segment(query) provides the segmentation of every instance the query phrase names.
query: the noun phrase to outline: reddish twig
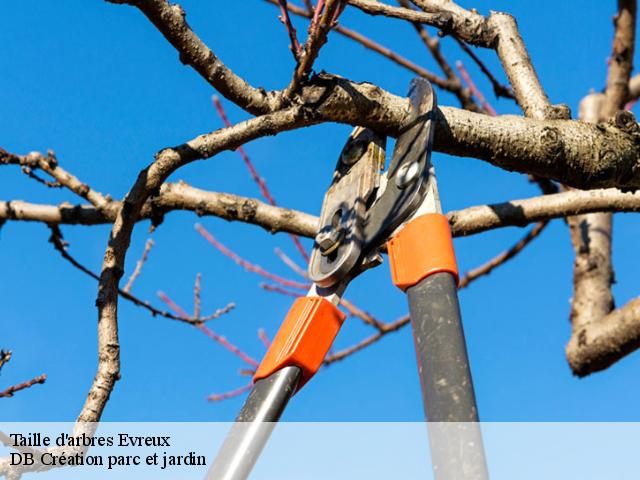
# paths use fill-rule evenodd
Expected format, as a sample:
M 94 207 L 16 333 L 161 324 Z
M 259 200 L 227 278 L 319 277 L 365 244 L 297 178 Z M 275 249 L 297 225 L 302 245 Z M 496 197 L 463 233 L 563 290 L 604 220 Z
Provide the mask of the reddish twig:
M 469 89 L 478 100 L 481 105 L 486 111 L 489 115 L 493 116 L 497 116 L 496 110 L 491 106 L 482 93 L 473 81 L 470 76 L 466 69 L 461 61 L 457 61 L 456 66 L 463 80 L 466 84 Z
M 387 47 L 355 31 L 338 24 L 334 27 L 335 31 L 348 38 L 360 44 L 366 48 L 379 54 L 422 77 L 426 78 L 435 85 L 447 90 L 452 88 L 452 83 L 418 65 Z M 311 20 L 313 15 L 303 8 L 289 3 L 288 10 L 294 14 Z M 278 7 L 278 0 L 264 0 Z
M 208 397 L 207 396 L 207 400 L 214 402 L 233 398 L 239 396 L 248 391 L 252 388 L 253 384 L 252 382 L 242 387 L 231 391 L 218 394 L 213 394 Z
M 301 47 L 297 38 L 297 33 L 295 28 L 292 23 L 287 6 L 287 0 L 278 0 L 279 5 L 281 14 L 279 17 L 280 20 L 286 28 L 291 42 L 290 49 L 293 55 L 296 62 L 299 62 L 300 53 Z
M 199 329 L 204 333 L 210 338 L 221 345 L 229 351 L 237 356 L 250 365 L 257 368 L 259 366 L 259 362 L 254 359 L 236 346 L 228 341 L 224 336 L 218 334 L 204 325 L 195 325 Z
M 134 282 L 140 274 L 144 265 L 148 258 L 149 253 L 154 244 L 153 240 L 150 237 L 146 242 L 144 250 L 141 257 L 138 261 L 134 270 L 123 289 L 126 292 L 130 292 Z
M 272 196 L 263 178 L 258 174 L 257 170 L 250 159 L 243 146 L 239 146 L 236 150 L 241 157 L 248 169 L 252 178 L 258 186 L 263 197 L 272 205 L 276 205 L 276 201 Z M 225 111 L 222 103 L 217 95 L 213 95 L 212 100 L 216 110 L 225 127 L 231 127 L 232 125 Z
M 341 0 L 318 0 L 305 44 L 301 49 L 298 63 L 294 71 L 292 79 L 289 85 L 283 92 L 283 98 L 290 99 L 297 92 L 299 88 L 307 79 L 319 54 L 322 47 L 327 41 L 330 30 L 336 26 L 337 19 L 344 9 L 344 6 Z
M 259 287 L 267 291 L 273 292 L 288 296 L 297 298 L 300 297 L 305 296 L 305 293 L 291 290 L 272 284 L 264 282 L 259 283 Z
M 258 331 L 258 336 L 267 349 L 271 346 L 271 342 L 267 336 L 265 330 L 261 327 Z
M 350 315 L 360 319 L 365 323 L 370 325 L 374 327 L 379 330 L 383 330 L 385 324 L 371 315 L 371 314 L 361 309 L 348 300 L 343 297 L 340 301 L 340 305 L 346 309 Z
M 279 248 L 275 248 L 275 252 L 278 257 L 282 260 L 282 262 L 298 275 L 307 280 L 308 280 L 308 275 L 306 270 L 301 267 L 289 257 Z
M 248 169 L 251 177 L 258 186 L 262 196 L 266 200 L 273 206 L 277 206 L 277 203 L 271 194 L 266 182 L 259 174 L 253 163 L 243 147 L 239 146 L 237 150 Z M 218 96 L 213 95 L 212 98 L 215 108 L 224 125 L 228 128 L 232 125 L 224 109 L 223 105 Z M 309 260 L 309 256 L 297 235 L 289 234 L 297 249 L 305 260 L 307 263 Z
M 43 374 L 39 376 L 32 379 L 10 387 L 5 390 L 0 392 L 0 398 L 6 398 L 11 397 L 17 392 L 31 387 L 37 384 L 43 384 L 46 382 L 47 376 Z
M 287 279 L 267 271 L 258 265 L 256 265 L 244 259 L 217 240 L 217 239 L 200 224 L 196 224 L 195 228 L 206 240 L 223 254 L 247 270 L 284 286 L 304 290 L 308 290 L 310 286 L 309 284 L 299 282 Z
M 250 365 L 256 367 L 258 366 L 258 362 L 236 346 L 231 343 L 223 336 L 218 334 L 200 322 L 192 322 L 193 325 L 215 341 Z M 185 320 L 189 320 L 191 317 L 187 312 L 163 292 L 159 291 L 157 293 L 159 297 L 168 307 Z
M 197 273 L 194 286 L 194 317 L 199 319 L 201 310 L 201 274 Z
M 217 310 L 213 313 L 205 317 L 199 317 L 191 316 L 185 311 L 171 300 L 164 292 L 158 290 L 157 294 L 175 313 L 177 311 L 178 319 L 197 326 L 207 321 L 219 318 L 221 316 L 227 313 L 235 307 L 235 304 L 231 303 L 224 307 Z

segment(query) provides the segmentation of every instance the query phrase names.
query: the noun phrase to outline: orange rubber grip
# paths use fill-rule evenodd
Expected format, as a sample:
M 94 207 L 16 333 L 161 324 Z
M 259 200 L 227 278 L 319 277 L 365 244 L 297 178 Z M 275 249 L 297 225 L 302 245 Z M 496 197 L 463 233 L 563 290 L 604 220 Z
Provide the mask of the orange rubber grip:
M 393 284 L 403 290 L 415 285 L 428 276 L 440 272 L 448 272 L 454 275 L 457 284 L 459 278 L 449 223 L 447 217 L 441 214 L 425 214 L 414 219 L 404 226 L 400 232 L 387 242 Z
M 299 297 L 293 304 L 261 363 L 253 377 L 254 382 L 267 377 L 286 366 L 298 366 L 302 371 L 302 378 L 298 386 L 298 390 L 318 371 L 337 334 L 345 319 L 346 315 L 330 302 L 322 297 Z

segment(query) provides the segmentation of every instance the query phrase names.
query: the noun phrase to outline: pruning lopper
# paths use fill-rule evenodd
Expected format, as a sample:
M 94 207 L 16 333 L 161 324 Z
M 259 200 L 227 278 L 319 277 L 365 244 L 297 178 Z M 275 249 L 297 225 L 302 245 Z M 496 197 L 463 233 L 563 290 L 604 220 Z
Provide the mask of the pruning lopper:
M 393 283 L 407 294 L 429 435 L 435 479 L 463 479 L 484 480 L 488 478 L 473 389 L 457 297 L 458 274 L 448 219 L 441 212 L 435 173 L 430 161 L 435 123 L 436 97 L 428 81 L 418 77 L 411 83 L 409 120 L 396 140 L 392 161 L 384 174 L 386 138 L 369 129 L 358 127 L 352 132 L 339 158 L 331 184 L 325 196 L 308 272 L 313 284 L 306 296 L 296 299 L 254 376 L 254 385 L 206 478 L 232 480 L 247 478 L 269 436 L 291 397 L 309 381 L 320 367 L 346 316 L 336 307 L 349 283 L 361 273 L 381 263 L 381 251 L 387 247 Z

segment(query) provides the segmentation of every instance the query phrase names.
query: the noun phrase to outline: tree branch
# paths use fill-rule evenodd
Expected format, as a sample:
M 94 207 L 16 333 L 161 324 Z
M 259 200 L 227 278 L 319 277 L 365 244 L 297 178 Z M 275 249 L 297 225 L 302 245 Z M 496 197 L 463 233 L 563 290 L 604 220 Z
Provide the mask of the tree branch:
M 57 159 L 52 151 L 49 151 L 46 156 L 39 152 L 32 152 L 26 155 L 17 155 L 0 148 L 0 165 L 17 165 L 30 170 L 39 169 L 45 172 L 55 179 L 58 185 L 65 187 L 98 208 L 104 207 L 111 199 L 105 198 L 102 194 L 92 189 L 86 184 L 82 182 L 76 177 L 59 166 Z
M 166 0 L 106 0 L 111 3 L 126 4 L 137 7 L 156 27 L 178 52 L 180 60 L 183 64 L 191 66 L 213 87 L 221 93 L 224 97 L 253 114 L 265 113 L 274 109 L 277 101 L 274 95 L 266 92 L 262 89 L 254 87 L 231 71 L 214 53 L 191 29 L 186 20 L 186 13 L 180 5 L 170 3 Z
M 454 236 L 468 236 L 494 229 L 512 226 L 522 227 L 535 222 L 574 215 L 597 212 L 640 212 L 640 193 L 621 192 L 618 188 L 586 191 L 571 191 L 487 205 L 477 206 L 449 212 L 448 216 Z M 239 221 L 260 226 L 271 232 L 289 232 L 312 239 L 317 232 L 318 217 L 299 211 L 270 206 L 257 200 L 230 194 L 204 191 L 182 184 L 165 184 L 161 189 L 162 194 L 149 201 L 162 206 L 164 213 L 175 210 L 193 211 L 200 216 L 208 215 L 216 216 L 232 221 Z M 64 206 L 33 204 L 18 201 L 0 202 L 0 220 L 33 221 L 50 224 L 89 225 L 113 223 L 115 214 L 121 204 L 115 201 L 105 212 L 86 205 Z M 152 209 L 147 202 L 138 220 L 148 218 Z M 179 189 L 174 190 L 176 185 L 180 185 Z
M 10 387 L 0 392 L 0 398 L 6 398 L 11 397 L 17 392 L 31 387 L 37 384 L 45 384 L 47 376 L 43 374 L 39 376 L 32 379 Z
M 567 358 L 574 373 L 580 377 L 605 368 L 640 346 L 640 333 L 635 325 L 640 325 L 640 312 L 634 306 L 634 301 L 624 307 L 622 312 L 613 312 L 614 300 L 611 288 L 614 278 L 614 273 L 611 255 L 612 251 L 613 219 L 611 213 L 595 213 L 568 219 L 572 241 L 576 254 L 574 265 L 574 293 L 571 312 L 572 336 L 566 348 Z M 618 0 L 619 11 L 614 21 L 615 29 L 613 46 L 605 94 L 591 94 L 584 98 L 580 106 L 581 120 L 593 123 L 611 118 L 629 100 L 629 87 L 635 42 L 636 0 Z M 612 321 L 624 321 L 626 325 L 611 325 Z

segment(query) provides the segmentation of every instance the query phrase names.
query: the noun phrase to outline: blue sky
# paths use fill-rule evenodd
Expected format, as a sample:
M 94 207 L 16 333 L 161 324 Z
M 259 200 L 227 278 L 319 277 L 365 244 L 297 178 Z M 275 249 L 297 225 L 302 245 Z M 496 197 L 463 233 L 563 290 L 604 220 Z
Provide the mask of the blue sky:
M 53 148 L 64 167 L 100 191 L 120 199 L 155 152 L 221 126 L 211 103 L 212 88 L 179 60 L 174 50 L 137 9 L 94 1 L 45 2 L 25 0 L 4 4 L 0 27 L 3 73 L 0 77 L 0 146 L 16 153 Z M 607 371 L 582 380 L 573 378 L 563 356 L 570 330 L 568 317 L 573 257 L 566 226 L 556 220 L 525 253 L 460 294 L 481 417 L 491 421 L 639 420 L 640 387 L 635 381 L 640 355 L 634 354 Z M 48 382 L 3 401 L 1 420 L 72 420 L 79 412 L 96 368 L 96 282 L 73 269 L 52 250 L 45 225 L 9 222 L 0 233 L 0 348 L 12 349 L 15 357 L 0 375 L 0 388 L 47 372 Z M 237 309 L 209 325 L 258 359 L 265 351 L 255 332 L 262 326 L 272 337 L 291 300 L 258 288 L 261 279 L 237 266 L 206 243 L 192 227 L 198 221 L 242 256 L 280 275 L 293 275 L 272 252 L 278 246 L 295 258 L 296 251 L 286 234 L 271 235 L 255 227 L 176 212 L 152 236 L 156 244 L 133 293 L 160 304 L 155 292 L 162 290 L 188 310 L 192 309 L 193 281 L 199 271 L 203 276 L 203 308 L 205 313 L 235 301 Z M 247 381 L 237 373 L 244 363 L 191 327 L 148 315 L 145 311 L 120 301 L 120 331 L 123 371 L 103 418 L 116 421 L 231 421 L 243 399 L 207 403 L 206 395 L 240 387 Z M 539 2 L 480 0 L 468 5 L 483 11 L 506 9 L 516 16 L 542 82 L 553 102 L 569 103 L 574 114 L 583 95 L 604 85 L 615 2 Z M 284 418 L 291 421 L 360 420 L 409 421 L 422 419 L 421 401 L 410 330 L 404 329 L 345 361 L 324 370 L 296 396 Z M 192 27 L 231 68 L 257 86 L 283 88 L 293 67 L 286 34 L 273 7 L 260 0 L 206 1 L 182 1 Z M 317 214 L 336 158 L 351 128 L 343 125 L 323 125 L 252 142 L 246 148 L 280 204 Z M 443 203 L 446 210 L 538 194 L 523 176 L 500 171 L 480 161 L 435 154 Z M 323 50 L 316 67 L 360 81 L 368 80 L 402 96 L 413 74 L 335 34 Z M 201 188 L 258 197 L 259 193 L 237 153 L 229 152 L 184 168 L 172 177 Z M 374 20 L 350 8 L 341 20 L 432 70 L 438 70 L 408 24 L 385 19 Z M 406 312 L 405 299 L 391 284 L 385 264 L 353 283 L 347 297 L 388 322 Z M 635 239 L 640 230 L 634 215 L 617 215 L 615 221 L 616 300 L 619 306 L 637 295 Z M 455 241 L 460 268 L 467 271 L 516 241 L 525 231 L 511 228 Z M 0 178 L 0 200 L 19 199 L 37 202 L 78 201 L 65 191 L 48 190 L 23 176 L 16 167 L 5 167 Z M 62 229 L 76 257 L 95 270 L 99 270 L 109 227 L 67 227 Z M 355 320 L 349 320 L 338 338 L 336 348 L 347 346 L 372 332 Z M 149 235 L 147 222 L 136 228 L 126 267 L 130 273 Z M 450 60 L 462 59 L 492 101 L 491 89 L 451 40 L 444 38 L 443 47 Z M 504 77 L 492 51 L 477 51 L 500 77 Z M 491 101 L 500 113 L 518 113 L 512 102 Z M 226 102 L 228 114 L 235 123 L 248 116 Z M 449 94 L 439 93 L 440 104 L 459 105 Z M 295 18 L 301 35 L 307 27 Z

